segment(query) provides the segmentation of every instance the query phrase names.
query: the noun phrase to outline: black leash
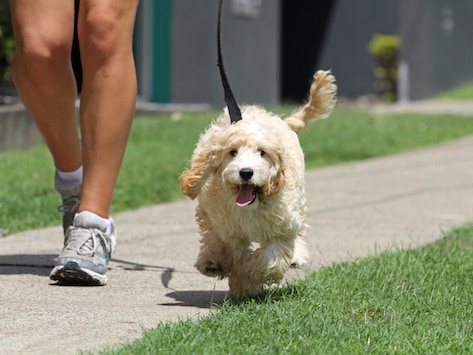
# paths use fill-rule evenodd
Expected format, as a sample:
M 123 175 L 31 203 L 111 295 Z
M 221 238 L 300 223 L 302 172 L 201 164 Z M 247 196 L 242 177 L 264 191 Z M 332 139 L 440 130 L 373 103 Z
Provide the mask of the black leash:
M 241 111 L 234 96 L 227 78 L 223 62 L 221 44 L 221 21 L 223 4 L 223 0 L 219 0 L 218 20 L 217 29 L 217 35 L 218 65 L 224 91 L 224 95 L 230 118 L 232 124 L 242 119 Z

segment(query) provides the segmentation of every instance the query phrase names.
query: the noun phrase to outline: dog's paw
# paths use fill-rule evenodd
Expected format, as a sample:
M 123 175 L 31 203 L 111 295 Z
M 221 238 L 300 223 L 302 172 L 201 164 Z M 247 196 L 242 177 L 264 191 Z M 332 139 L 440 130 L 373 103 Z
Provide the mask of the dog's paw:
M 310 258 L 306 255 L 294 255 L 293 259 L 291 261 L 291 267 L 294 268 L 299 268 L 303 266 L 308 263 L 309 259 Z
M 229 278 L 229 294 L 230 298 L 236 300 L 240 300 L 257 296 L 264 292 L 264 286 L 262 283 L 251 280 L 241 275 L 237 275 L 231 274 Z
M 301 237 L 297 237 L 295 241 L 294 248 L 294 252 L 293 256 L 291 260 L 291 267 L 295 268 L 299 268 L 303 266 L 309 262 L 310 260 L 309 252 L 307 246 L 305 239 Z
M 224 272 L 219 264 L 213 260 L 205 260 L 207 261 L 195 263 L 195 267 L 196 267 L 198 271 L 207 276 L 212 277 L 219 277 L 221 278 L 225 277 Z

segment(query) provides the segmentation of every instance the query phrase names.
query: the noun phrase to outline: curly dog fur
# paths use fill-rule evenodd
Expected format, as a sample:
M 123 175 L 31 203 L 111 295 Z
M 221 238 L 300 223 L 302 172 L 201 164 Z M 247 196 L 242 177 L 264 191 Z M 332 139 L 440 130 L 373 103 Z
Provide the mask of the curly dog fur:
M 329 71 L 318 71 L 311 86 L 309 100 L 300 110 L 283 120 L 279 117 L 257 106 L 247 106 L 242 109 L 242 120 L 231 125 L 227 110 L 215 121 L 201 137 L 192 156 L 191 167 L 180 176 L 181 187 L 184 193 L 192 199 L 199 198 L 195 216 L 202 236 L 200 251 L 195 266 L 203 275 L 229 279 L 230 297 L 235 298 L 254 296 L 262 292 L 265 286 L 280 282 L 290 266 L 301 266 L 309 260 L 305 239 L 306 235 L 305 215 L 306 211 L 304 157 L 297 135 L 311 119 L 327 117 L 336 103 L 336 87 L 334 78 Z

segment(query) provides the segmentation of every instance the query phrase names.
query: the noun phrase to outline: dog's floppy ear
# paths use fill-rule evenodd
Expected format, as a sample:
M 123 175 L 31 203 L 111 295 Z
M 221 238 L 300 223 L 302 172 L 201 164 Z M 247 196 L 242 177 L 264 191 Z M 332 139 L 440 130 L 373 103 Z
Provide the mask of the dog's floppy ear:
M 211 175 L 215 173 L 215 161 L 218 148 L 214 146 L 211 146 L 207 149 L 203 149 L 201 145 L 194 151 L 194 155 L 192 157 L 191 168 L 183 172 L 179 178 L 181 185 L 182 192 L 191 199 L 195 199 L 209 177 Z
M 200 191 L 210 176 L 216 173 L 221 162 L 221 153 L 225 142 L 227 138 L 225 132 L 230 124 L 226 115 L 222 115 L 220 118 L 213 122 L 206 132 L 202 134 L 192 156 L 190 169 L 183 172 L 180 177 L 181 188 L 185 195 L 194 200 L 199 195 Z
M 277 149 L 274 153 L 273 159 L 273 163 L 270 172 L 268 181 L 263 188 L 262 195 L 267 196 L 271 195 L 280 191 L 283 187 L 285 183 L 285 168 L 283 164 L 284 160 L 282 156 L 284 154 L 282 149 Z
M 280 191 L 284 186 L 285 182 L 285 171 L 282 167 L 278 169 L 277 174 L 271 176 L 268 184 L 266 184 L 265 188 L 263 191 L 263 195 L 269 196 L 270 195 Z
M 207 179 L 213 172 L 215 170 L 212 165 L 213 158 L 214 154 L 210 151 L 204 150 L 199 151 L 201 152 L 196 152 L 193 157 L 192 160 L 191 168 L 185 171 L 181 174 L 179 178 L 182 190 L 185 195 L 194 200 L 199 194 L 202 187 L 205 183 Z

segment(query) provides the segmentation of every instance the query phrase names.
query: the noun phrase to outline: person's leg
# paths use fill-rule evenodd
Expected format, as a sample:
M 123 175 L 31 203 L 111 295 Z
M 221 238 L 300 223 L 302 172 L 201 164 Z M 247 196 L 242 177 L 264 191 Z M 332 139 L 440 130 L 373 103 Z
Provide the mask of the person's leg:
M 124 154 L 135 108 L 137 87 L 134 61 L 132 49 L 132 36 L 138 0 L 81 0 L 78 22 L 78 32 L 82 58 L 83 78 L 80 113 L 81 130 L 82 134 L 84 175 L 82 197 L 79 211 L 89 211 L 105 218 L 109 217 L 111 202 L 116 181 Z
M 75 113 L 76 85 L 71 66 L 70 56 L 73 34 L 74 4 L 73 0 L 10 0 L 16 50 L 12 68 L 14 82 L 25 106 L 35 121 L 50 151 L 56 165 L 55 188 L 62 196 L 63 227 L 65 232 L 72 222 L 80 200 L 82 179 L 82 171 L 81 167 L 82 157 Z
M 10 0 L 15 42 L 15 56 L 12 66 L 12 71 L 14 82 L 24 104 L 27 109 L 32 116 L 49 148 L 56 165 L 61 170 L 67 172 L 76 170 L 80 165 L 82 160 L 75 113 L 76 86 L 70 61 L 70 54 L 73 35 L 74 13 L 74 5 L 72 0 Z
M 116 244 L 116 235 L 113 222 L 109 215 L 115 185 L 123 158 L 134 113 L 136 98 L 136 78 L 132 47 L 132 36 L 137 4 L 137 0 L 81 0 L 78 18 L 78 35 L 81 54 L 83 78 L 81 96 L 80 119 L 83 153 L 83 178 L 82 197 L 78 212 L 74 218 L 73 225 L 67 230 L 65 246 L 50 275 L 51 279 L 65 284 L 82 283 L 93 285 L 103 285 L 107 283 L 106 271 L 108 262 Z

